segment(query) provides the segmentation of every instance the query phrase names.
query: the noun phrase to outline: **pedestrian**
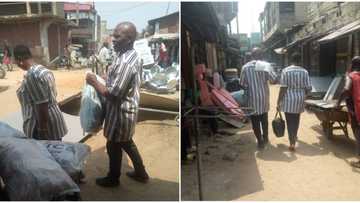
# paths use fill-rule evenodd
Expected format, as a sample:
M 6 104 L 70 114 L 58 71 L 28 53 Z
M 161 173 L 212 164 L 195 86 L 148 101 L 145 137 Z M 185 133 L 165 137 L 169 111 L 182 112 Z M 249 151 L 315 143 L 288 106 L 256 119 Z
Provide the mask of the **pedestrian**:
M 86 81 L 93 86 L 106 100 L 106 106 L 104 130 L 104 134 L 107 140 L 106 146 L 109 159 L 110 168 L 106 177 L 96 179 L 97 184 L 104 187 L 113 187 L 119 185 L 119 178 L 121 173 L 122 149 L 127 153 L 131 160 L 135 170 L 131 172 L 125 173 L 131 178 L 140 182 L 147 182 L 149 177 L 146 171 L 140 154 L 133 140 L 137 118 L 140 95 L 141 75 L 142 69 L 140 57 L 133 47 L 134 42 L 137 34 L 135 25 L 130 22 L 122 22 L 117 25 L 113 34 L 113 42 L 116 55 L 112 65 L 109 68 L 106 79 L 106 87 L 98 82 L 94 74 L 87 74 Z
M 9 46 L 7 42 L 8 41 L 4 41 L 4 54 L 3 58 L 2 63 L 7 66 L 8 71 L 12 71 L 13 69 L 11 62 L 11 51 Z
M 166 46 L 163 42 L 160 44 L 158 64 L 163 68 L 167 68 L 169 59 L 168 51 Z
M 301 55 L 296 52 L 291 55 L 291 65 L 283 69 L 281 73 L 280 84 L 281 85 L 279 94 L 277 102 L 277 110 L 285 113 L 286 122 L 289 140 L 290 144 L 289 149 L 291 151 L 295 151 L 295 147 L 298 136 L 297 137 L 300 120 L 300 116 L 303 111 L 304 113 L 304 102 L 307 94 L 310 93 L 312 88 L 308 72 L 306 69 L 300 66 L 301 60 Z
M 109 64 L 110 57 L 110 53 L 109 46 L 108 42 L 103 42 L 103 46 L 102 47 L 99 51 L 98 56 L 98 58 L 100 62 L 101 63 L 99 67 L 100 67 L 97 73 L 96 74 L 102 75 L 106 73 L 107 68 Z
M 269 86 L 268 82 L 276 83 L 276 75 L 271 68 L 270 64 L 264 61 L 261 61 L 262 55 L 260 48 L 254 47 L 251 53 L 252 61 L 245 64 L 242 68 L 239 82 L 241 87 L 247 90 L 248 94 L 248 102 L 249 106 L 252 110 L 252 115 L 250 116 L 253 130 L 257 140 L 258 148 L 261 149 L 265 147 L 269 140 L 268 137 L 268 122 L 269 100 Z
M 68 132 L 64 119 L 56 100 L 57 92 L 56 90 L 55 79 L 51 71 L 42 65 L 38 64 L 34 62 L 29 48 L 23 45 L 19 45 L 14 48 L 14 56 L 15 62 L 22 70 L 26 71 L 21 85 L 17 91 L 17 95 L 21 106 L 23 121 L 23 128 L 25 135 L 31 138 L 45 140 L 61 140 L 64 135 Z
M 339 108 L 342 101 L 346 98 L 346 103 L 350 119 L 351 125 L 357 145 L 357 155 L 358 161 L 351 161 L 351 165 L 357 168 L 360 168 L 360 56 L 355 56 L 352 60 L 350 72 L 346 76 L 345 85 L 343 90 L 337 103 L 337 107 Z

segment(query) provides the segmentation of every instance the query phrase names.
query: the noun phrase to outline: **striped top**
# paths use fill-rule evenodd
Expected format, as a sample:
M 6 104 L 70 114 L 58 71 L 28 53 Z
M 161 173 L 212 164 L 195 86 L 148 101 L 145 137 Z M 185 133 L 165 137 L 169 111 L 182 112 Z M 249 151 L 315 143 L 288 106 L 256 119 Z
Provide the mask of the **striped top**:
M 24 76 L 24 78 L 21 85 L 17 91 L 17 95 L 21 106 L 23 121 L 23 129 L 26 136 L 37 139 L 37 128 L 39 127 L 38 122 L 37 113 L 37 104 L 48 103 L 49 116 L 48 125 L 48 140 L 60 140 L 68 131 L 62 114 L 57 103 L 56 99 L 57 93 L 55 83 L 55 79 L 52 73 L 42 65 L 33 65 L 27 72 Z
M 307 70 L 301 67 L 292 65 L 282 70 L 280 82 L 280 85 L 287 88 L 286 92 L 284 96 L 281 101 L 280 107 L 281 111 L 289 113 L 300 113 L 304 111 L 304 101 L 306 96 L 306 92 L 311 90 L 312 88 L 309 76 Z
M 118 142 L 129 141 L 133 136 L 137 119 L 138 109 L 140 97 L 141 73 L 142 70 L 141 61 L 136 51 L 133 49 L 121 54 L 117 54 L 114 59 L 107 73 L 106 87 L 112 96 L 116 97 L 116 101 L 106 100 L 106 110 L 104 128 L 104 134 L 108 141 Z
M 268 81 L 275 82 L 277 77 L 275 72 L 271 71 L 256 71 L 255 69 L 256 61 L 252 61 L 245 64 L 242 68 L 240 78 L 240 85 L 248 90 L 248 106 L 253 109 L 255 115 L 260 115 L 265 113 L 269 111 L 269 95 L 270 97 Z

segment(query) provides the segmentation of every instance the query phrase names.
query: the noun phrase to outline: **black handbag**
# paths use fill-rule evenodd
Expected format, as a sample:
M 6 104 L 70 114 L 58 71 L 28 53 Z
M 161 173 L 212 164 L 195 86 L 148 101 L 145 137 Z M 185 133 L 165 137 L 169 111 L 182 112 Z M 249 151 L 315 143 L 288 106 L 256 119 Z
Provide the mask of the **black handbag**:
M 285 121 L 283 119 L 280 111 L 277 111 L 276 115 L 275 113 L 275 117 L 273 121 L 272 122 L 273 131 L 277 138 L 278 137 L 282 137 L 284 136 L 285 128 Z

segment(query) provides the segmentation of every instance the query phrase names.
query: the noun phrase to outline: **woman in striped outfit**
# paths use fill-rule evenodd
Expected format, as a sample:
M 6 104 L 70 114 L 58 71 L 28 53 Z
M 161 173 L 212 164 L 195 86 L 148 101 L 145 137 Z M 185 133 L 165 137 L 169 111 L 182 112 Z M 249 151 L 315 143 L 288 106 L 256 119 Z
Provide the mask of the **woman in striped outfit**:
M 282 70 L 280 84 L 281 85 L 277 105 L 278 112 L 279 111 L 285 112 L 286 121 L 289 139 L 290 143 L 289 150 L 294 152 L 297 139 L 297 134 L 299 126 L 300 120 L 300 115 L 304 110 L 304 101 L 307 94 L 311 91 L 312 87 L 310 81 L 308 71 L 299 65 L 301 61 L 301 55 L 295 52 L 291 56 L 291 65 Z
M 43 66 L 35 63 L 32 58 L 31 52 L 27 46 L 19 45 L 14 48 L 14 54 L 15 62 L 22 70 L 27 71 L 21 85 L 17 91 L 17 94 L 21 107 L 23 119 L 23 129 L 26 136 L 36 139 L 49 140 L 61 140 L 63 136 L 67 133 L 67 128 L 62 114 L 57 103 L 56 98 L 57 95 L 54 76 L 50 71 Z

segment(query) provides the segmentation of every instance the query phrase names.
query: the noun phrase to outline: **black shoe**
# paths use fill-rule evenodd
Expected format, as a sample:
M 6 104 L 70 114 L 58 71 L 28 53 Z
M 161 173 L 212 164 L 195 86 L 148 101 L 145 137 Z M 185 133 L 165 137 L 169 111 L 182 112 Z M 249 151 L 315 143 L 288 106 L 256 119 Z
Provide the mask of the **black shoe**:
M 96 184 L 103 187 L 115 187 L 119 185 L 120 183 L 118 179 L 115 179 L 108 176 L 104 177 L 98 178 L 96 180 Z
M 135 172 L 136 171 L 130 171 L 132 172 L 127 172 L 126 175 L 136 181 L 143 183 L 147 183 L 149 181 L 149 177 L 147 173 L 146 174 L 146 171 L 144 175 L 140 175 Z
M 264 149 L 265 148 L 265 144 L 262 140 L 261 142 L 258 142 L 258 148 L 260 149 Z

